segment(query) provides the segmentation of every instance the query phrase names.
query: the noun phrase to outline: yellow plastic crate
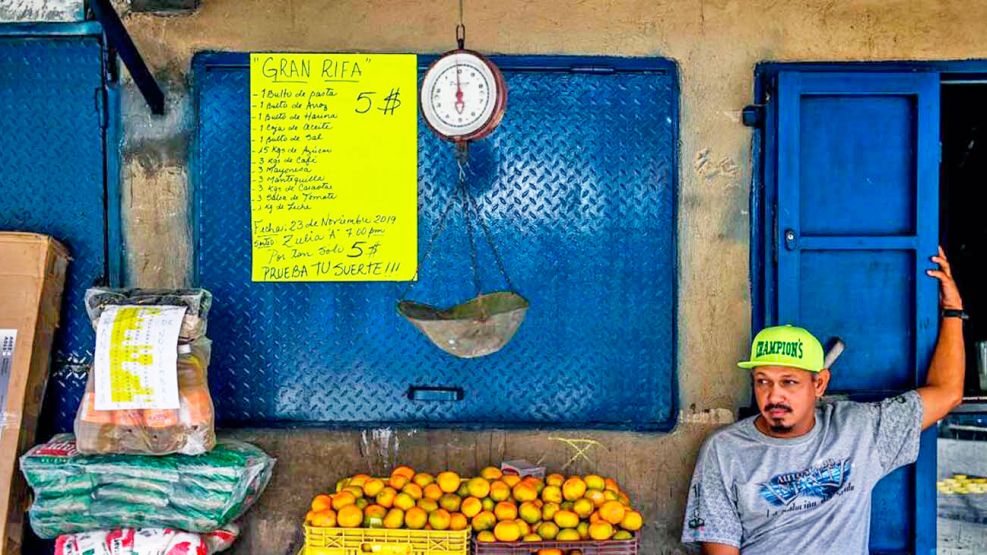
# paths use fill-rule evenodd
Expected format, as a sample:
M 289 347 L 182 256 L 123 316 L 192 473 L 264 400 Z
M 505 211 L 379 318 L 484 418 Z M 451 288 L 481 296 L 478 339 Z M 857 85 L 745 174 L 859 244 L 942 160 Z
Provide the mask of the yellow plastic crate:
M 312 527 L 305 525 L 305 547 L 303 555 L 364 555 L 368 554 L 393 555 L 428 555 L 441 554 L 468 555 L 470 533 L 469 529 L 458 531 L 446 531 L 401 529 L 333 528 Z

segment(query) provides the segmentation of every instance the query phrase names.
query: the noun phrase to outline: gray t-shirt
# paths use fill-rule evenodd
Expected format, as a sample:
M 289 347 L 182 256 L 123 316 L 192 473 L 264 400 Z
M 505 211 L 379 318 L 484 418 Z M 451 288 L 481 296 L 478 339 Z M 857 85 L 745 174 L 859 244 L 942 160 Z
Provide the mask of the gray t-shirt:
M 694 472 L 685 517 L 682 542 L 715 542 L 739 547 L 744 555 L 788 553 L 820 555 L 831 554 L 860 554 L 868 552 L 871 493 L 877 481 L 898 467 L 914 462 L 918 455 L 923 407 L 918 392 L 912 391 L 877 403 L 831 402 L 816 409 L 816 422 L 809 434 L 793 439 L 771 438 L 754 426 L 755 415 L 714 433 L 704 444 Z

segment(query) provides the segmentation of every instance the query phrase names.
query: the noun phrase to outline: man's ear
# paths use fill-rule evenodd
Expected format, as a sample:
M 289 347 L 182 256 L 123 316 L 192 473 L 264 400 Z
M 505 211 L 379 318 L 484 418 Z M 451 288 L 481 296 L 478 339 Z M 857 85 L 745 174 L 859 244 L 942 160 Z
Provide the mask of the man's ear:
M 815 374 L 813 382 L 816 397 L 820 398 L 824 395 L 831 377 L 830 369 L 825 368 Z

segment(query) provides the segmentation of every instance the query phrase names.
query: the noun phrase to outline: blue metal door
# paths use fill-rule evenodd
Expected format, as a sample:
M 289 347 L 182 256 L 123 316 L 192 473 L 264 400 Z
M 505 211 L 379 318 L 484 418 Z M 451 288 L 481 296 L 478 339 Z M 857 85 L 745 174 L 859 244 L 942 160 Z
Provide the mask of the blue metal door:
M 847 342 L 847 351 L 834 368 L 830 391 L 862 400 L 881 398 L 922 384 L 937 332 L 937 284 L 923 273 L 938 244 L 939 78 L 938 73 L 903 73 L 779 71 L 767 124 L 768 155 L 776 157 L 765 166 L 766 194 L 773 217 L 765 220 L 773 228 L 764 235 L 769 238 L 765 323 L 797 323 L 824 337 L 839 335 Z M 935 550 L 935 493 L 936 449 L 934 429 L 923 434 L 920 461 L 885 478 L 874 491 L 870 548 L 876 553 L 903 552 L 929 553 Z
M 107 215 L 116 203 L 108 193 L 106 135 L 108 125 L 104 76 L 104 48 L 98 24 L 75 24 L 16 25 L 0 26 L 0 209 L 0 231 L 15 230 L 49 234 L 65 244 L 71 253 L 60 325 L 55 338 L 50 379 L 39 426 L 39 439 L 55 431 L 70 431 L 85 383 L 85 368 L 90 360 L 95 338 L 84 307 L 84 292 L 95 283 L 111 281 L 116 268 L 108 254 L 117 223 Z

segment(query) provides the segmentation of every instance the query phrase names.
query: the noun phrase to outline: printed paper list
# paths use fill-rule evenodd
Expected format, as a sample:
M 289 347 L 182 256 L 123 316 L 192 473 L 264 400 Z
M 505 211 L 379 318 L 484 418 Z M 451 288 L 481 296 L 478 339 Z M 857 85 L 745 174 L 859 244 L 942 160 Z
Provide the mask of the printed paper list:
M 253 281 L 400 281 L 413 279 L 417 262 L 417 61 L 415 55 L 311 54 L 251 54 L 251 208 Z

